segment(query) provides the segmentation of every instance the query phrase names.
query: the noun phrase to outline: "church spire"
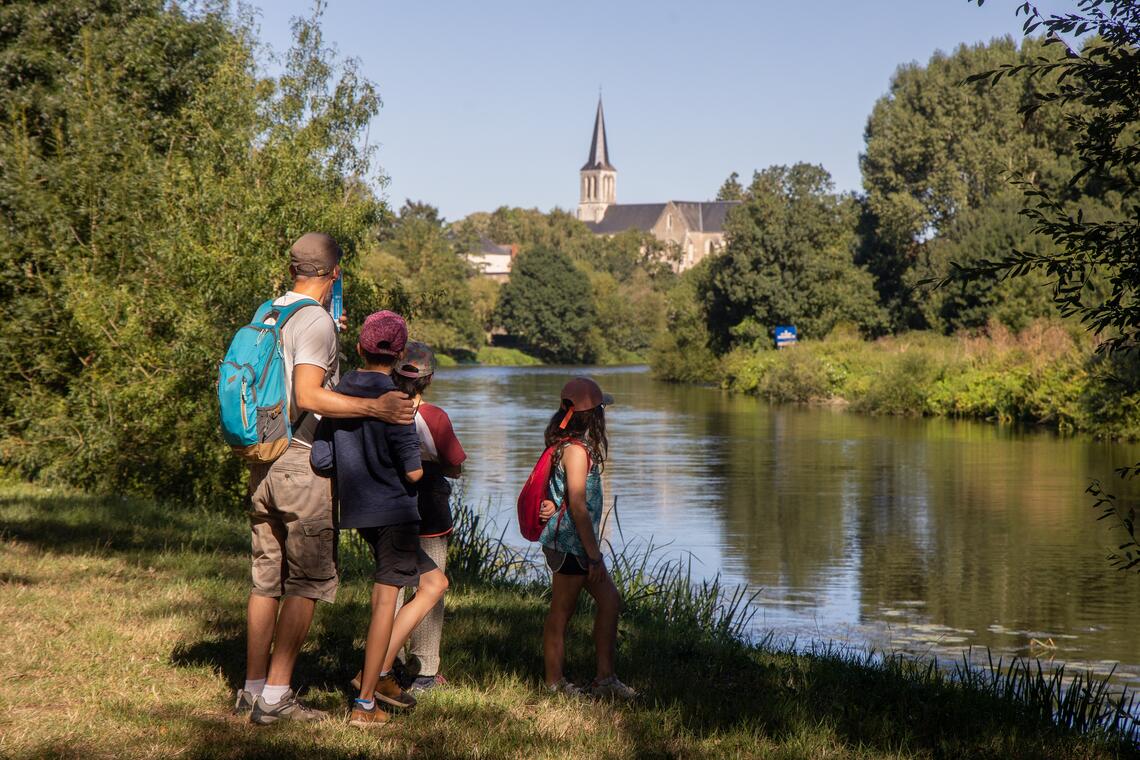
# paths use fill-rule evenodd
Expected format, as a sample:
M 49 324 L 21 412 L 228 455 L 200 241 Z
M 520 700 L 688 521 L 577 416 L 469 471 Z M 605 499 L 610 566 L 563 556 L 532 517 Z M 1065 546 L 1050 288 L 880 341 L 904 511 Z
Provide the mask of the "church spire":
M 611 171 L 617 171 L 609 162 L 602 101 L 599 93 L 599 97 L 589 156 L 586 164 L 582 166 L 582 171 L 601 169 Z
M 600 93 L 589 156 L 587 161 L 580 171 L 580 201 L 578 207 L 578 218 L 583 221 L 596 223 L 602 221 L 608 207 L 616 203 L 616 170 L 609 162 L 603 110 Z

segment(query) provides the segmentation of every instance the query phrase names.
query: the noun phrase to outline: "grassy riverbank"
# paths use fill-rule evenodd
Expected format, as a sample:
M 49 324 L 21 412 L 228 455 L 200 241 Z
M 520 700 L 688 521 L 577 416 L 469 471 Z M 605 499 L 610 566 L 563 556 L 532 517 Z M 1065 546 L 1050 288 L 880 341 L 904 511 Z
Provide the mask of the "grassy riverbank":
M 233 688 L 242 676 L 244 600 L 247 581 L 246 531 L 242 517 L 115 497 L 97 498 L 9 484 L 0 488 L 0 621 L 0 755 L 7 757 L 473 757 L 766 757 L 799 758 L 1024 757 L 1099 758 L 1140 756 L 1133 745 L 1050 722 L 1048 699 L 1028 688 L 1021 697 L 1003 690 L 1017 680 L 955 684 L 930 667 L 889 660 L 886 665 L 829 654 L 794 655 L 746 645 L 734 636 L 742 608 L 715 602 L 716 589 L 691 586 L 678 573 L 644 573 L 633 563 L 621 566 L 630 606 L 620 628 L 621 675 L 644 693 L 637 703 L 617 706 L 548 696 L 540 689 L 540 629 L 545 607 L 542 586 L 524 582 L 525 571 L 468 515 L 456 545 L 443 661 L 452 685 L 425 696 L 414 713 L 375 733 L 363 733 L 338 720 L 320 725 L 256 728 L 227 714 Z M 345 684 L 358 666 L 367 611 L 366 564 L 352 542 L 344 542 L 345 581 L 336 606 L 320 608 L 295 678 L 313 704 L 342 712 Z M 575 620 L 568 669 L 578 680 L 590 677 L 589 611 L 584 609 Z M 1072 699 L 1073 716 L 1082 711 L 1081 700 Z
M 852 335 L 837 335 L 821 341 L 805 341 L 788 351 L 737 349 L 722 359 L 725 388 L 779 402 L 848 403 L 854 411 L 877 414 L 946 416 L 1048 425 L 1063 432 L 1081 431 L 1108 438 L 1133 439 L 1140 437 L 1140 394 L 1126 390 L 1136 387 L 1137 365 L 1097 356 L 1087 338 L 1044 320 L 1015 335 L 998 324 L 984 335 L 947 337 L 932 333 L 910 333 L 869 342 Z

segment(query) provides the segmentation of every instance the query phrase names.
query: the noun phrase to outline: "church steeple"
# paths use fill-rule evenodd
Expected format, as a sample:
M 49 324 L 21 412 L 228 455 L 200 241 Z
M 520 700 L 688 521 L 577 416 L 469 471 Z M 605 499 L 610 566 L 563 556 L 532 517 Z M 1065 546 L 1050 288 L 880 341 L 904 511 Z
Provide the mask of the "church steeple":
M 600 169 L 612 171 L 617 171 L 609 162 L 602 99 L 599 97 L 589 156 L 586 163 L 582 167 L 582 171 Z
M 604 217 L 606 208 L 616 202 L 616 168 L 610 164 L 609 159 L 602 101 L 600 94 L 596 114 L 589 155 L 587 161 L 580 170 L 580 202 L 578 208 L 578 218 L 583 221 L 598 222 Z

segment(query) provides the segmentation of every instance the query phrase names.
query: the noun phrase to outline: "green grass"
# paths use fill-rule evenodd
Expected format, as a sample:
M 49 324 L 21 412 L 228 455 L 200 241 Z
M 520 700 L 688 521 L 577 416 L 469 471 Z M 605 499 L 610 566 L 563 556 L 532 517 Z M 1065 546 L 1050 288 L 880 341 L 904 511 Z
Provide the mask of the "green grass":
M 255 727 L 227 715 L 233 689 L 242 680 L 245 597 L 248 583 L 247 532 L 244 517 L 118 497 L 101 498 L 20 485 L 0 486 L 0 756 L 100 758 L 182 757 L 589 758 L 668 757 L 879 758 L 1100 758 L 1140 756 L 1134 745 L 1083 720 L 1057 720 L 1054 697 L 1033 674 L 953 676 L 927 663 L 827 651 L 799 655 L 744 643 L 737 635 L 748 601 L 710 582 L 694 582 L 679 564 L 655 564 L 648 553 L 621 555 L 615 573 L 629 602 L 619 630 L 619 673 L 644 694 L 634 705 L 615 705 L 547 696 L 541 689 L 540 631 L 547 598 L 531 567 L 462 509 L 444 639 L 444 671 L 453 685 L 426 695 L 416 710 L 373 734 L 355 730 L 341 720 L 318 725 Z M 347 681 L 359 666 L 367 610 L 366 560 L 354 541 L 343 542 L 345 578 L 336 605 L 320 607 L 294 679 L 310 702 L 343 715 Z M 573 623 L 568 653 L 569 674 L 580 681 L 591 676 L 590 609 L 585 603 Z M 1071 690 L 1069 714 L 1090 715 L 1110 703 Z
M 542 365 L 542 361 L 520 350 L 512 348 L 489 346 L 482 346 L 475 355 L 476 361 L 480 364 L 495 366 L 533 366 Z
M 1086 432 L 1106 438 L 1140 439 L 1140 359 L 1124 357 L 1109 358 L 1096 354 L 1088 337 L 1063 324 L 1039 321 L 1016 335 L 998 324 L 991 326 L 986 334 L 949 337 L 927 332 L 910 333 L 867 342 L 845 333 L 817 341 L 805 341 L 787 350 L 736 349 L 723 358 L 725 388 L 762 397 L 774 402 L 844 403 L 857 412 L 909 416 L 943 416 L 1045 425 L 1063 432 Z

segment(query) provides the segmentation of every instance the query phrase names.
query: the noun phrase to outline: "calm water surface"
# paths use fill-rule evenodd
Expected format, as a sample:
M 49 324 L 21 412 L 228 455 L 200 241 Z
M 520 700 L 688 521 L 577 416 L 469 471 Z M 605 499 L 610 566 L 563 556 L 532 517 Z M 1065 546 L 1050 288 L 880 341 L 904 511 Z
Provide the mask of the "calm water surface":
M 823 640 L 958 658 L 971 647 L 1050 659 L 1106 672 L 1115 666 L 1120 681 L 1140 683 L 1140 582 L 1110 568 L 1104 558 L 1113 540 L 1084 492 L 1091 478 L 1110 482 L 1119 496 L 1129 491 L 1113 477 L 1113 468 L 1140 461 L 1140 446 L 1112 444 L 973 422 L 869 417 L 833 409 L 777 406 L 715 390 L 658 383 L 642 368 L 589 369 L 618 402 L 607 414 L 612 452 L 604 477 L 607 501 L 616 497 L 622 531 L 609 519 L 607 537 L 615 544 L 653 541 L 664 555 L 693 558 L 693 574 L 722 577 L 760 590 L 755 632 L 800 645 Z M 441 370 L 430 396 L 449 411 L 470 458 L 462 484 L 469 501 L 488 506 L 511 542 L 524 547 L 513 521 L 514 500 L 542 447 L 542 429 L 554 410 L 561 385 L 574 369 L 477 368 Z

